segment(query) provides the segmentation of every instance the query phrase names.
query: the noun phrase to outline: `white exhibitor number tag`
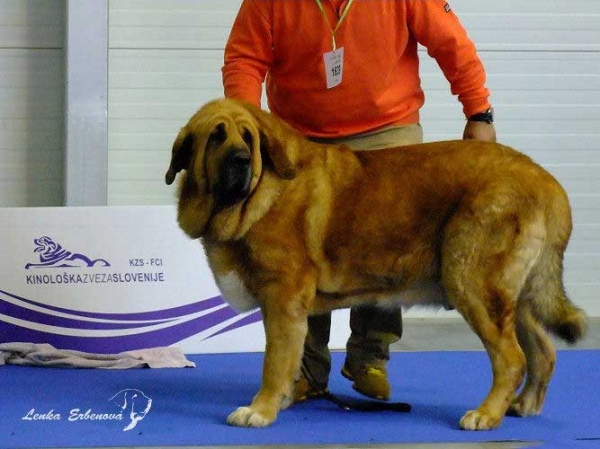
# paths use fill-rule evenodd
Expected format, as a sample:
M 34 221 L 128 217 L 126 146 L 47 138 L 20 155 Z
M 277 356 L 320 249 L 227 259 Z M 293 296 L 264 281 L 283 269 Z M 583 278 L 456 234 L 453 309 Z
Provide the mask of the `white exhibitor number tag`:
M 342 82 L 343 70 L 343 63 L 344 49 L 345 48 L 341 47 L 330 52 L 324 54 L 324 60 L 326 76 L 327 88 L 329 89 L 333 88 L 337 86 Z

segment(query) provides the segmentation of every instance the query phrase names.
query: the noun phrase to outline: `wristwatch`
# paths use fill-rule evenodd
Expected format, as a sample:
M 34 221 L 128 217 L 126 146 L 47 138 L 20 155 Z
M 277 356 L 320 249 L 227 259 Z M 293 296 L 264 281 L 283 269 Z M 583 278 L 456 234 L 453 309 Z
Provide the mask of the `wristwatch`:
M 492 124 L 494 120 L 493 108 L 490 107 L 490 108 L 483 112 L 475 114 L 469 117 L 468 116 L 468 121 L 480 122 L 484 122 L 490 124 Z

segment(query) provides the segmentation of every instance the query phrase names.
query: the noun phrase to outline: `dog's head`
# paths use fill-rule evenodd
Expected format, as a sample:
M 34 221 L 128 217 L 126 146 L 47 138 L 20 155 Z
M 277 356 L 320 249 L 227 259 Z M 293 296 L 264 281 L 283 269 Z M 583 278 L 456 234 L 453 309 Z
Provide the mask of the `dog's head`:
M 150 410 L 152 405 L 152 399 L 145 395 L 142 391 L 134 389 L 126 389 L 121 391 L 108 400 L 115 402 L 114 403 L 123 411 L 129 411 L 128 416 L 130 420 L 129 422 L 123 430 L 125 431 L 133 429 L 139 421 L 143 420 Z
M 272 197 L 277 187 L 273 177 L 280 181 L 295 178 L 296 144 L 292 141 L 288 142 L 282 136 L 292 131 L 264 111 L 240 100 L 222 99 L 208 103 L 197 112 L 181 130 L 173 145 L 170 165 L 165 177 L 166 183 L 171 185 L 179 171 L 186 170 L 180 181 L 179 195 L 178 221 L 182 229 L 192 238 L 209 237 L 220 240 L 239 238 L 259 217 L 261 210 L 264 215 L 267 207 L 267 197 Z M 250 200 L 257 196 L 252 208 L 245 208 L 244 204 Z M 255 195 L 259 186 L 264 183 L 262 195 Z

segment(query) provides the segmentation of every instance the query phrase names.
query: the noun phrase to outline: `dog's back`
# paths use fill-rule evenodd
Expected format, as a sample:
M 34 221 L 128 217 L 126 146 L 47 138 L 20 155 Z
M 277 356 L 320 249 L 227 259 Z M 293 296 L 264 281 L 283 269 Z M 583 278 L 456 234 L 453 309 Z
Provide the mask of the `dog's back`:
M 555 362 L 555 350 L 546 330 L 571 343 L 578 341 L 586 330 L 586 315 L 568 299 L 563 284 L 563 257 L 572 230 L 571 213 L 567 195 L 555 178 L 526 156 L 507 147 L 492 143 L 456 141 L 443 142 L 355 154 L 361 165 L 354 182 L 347 182 L 339 191 L 333 214 L 325 251 L 334 267 L 322 272 L 336 272 L 336 282 L 353 292 L 373 297 L 393 296 L 403 301 L 429 302 L 440 300 L 457 309 L 481 338 L 495 366 L 512 367 L 495 381 L 493 390 L 479 410 L 467 413 L 460 422 L 463 429 L 493 428 L 503 417 L 496 410 L 504 410 L 509 406 L 512 413 L 520 415 L 539 414 Z M 440 285 L 444 294 L 432 299 L 412 294 L 424 285 L 430 287 L 432 282 Z M 517 388 L 526 371 L 528 379 L 521 393 L 514 399 L 503 393 Z
M 355 153 L 364 170 L 355 188 L 349 187 L 342 191 L 336 209 L 346 211 L 340 217 L 329 252 L 345 251 L 354 246 L 361 252 L 352 257 L 346 254 L 340 258 L 368 265 L 369 275 L 384 275 L 388 284 L 395 273 L 410 283 L 411 274 L 415 279 L 442 276 L 445 248 L 453 244 L 448 240 L 459 239 L 464 232 L 461 228 L 475 220 L 486 224 L 487 236 L 482 244 L 487 250 L 480 263 L 492 264 L 512 253 L 516 263 L 525 274 L 517 283 L 514 298 L 522 302 L 518 309 L 529 309 L 542 326 L 568 342 L 578 341 L 586 330 L 585 314 L 568 300 L 562 282 L 562 261 L 572 230 L 571 210 L 566 192 L 553 176 L 527 156 L 501 144 L 483 142 L 448 141 L 374 151 Z M 420 259 L 413 264 L 419 272 L 412 272 L 410 264 L 397 259 L 398 254 L 405 256 L 414 251 Z M 462 242 L 462 247 L 472 247 L 472 243 Z M 365 245 L 350 245 L 362 240 Z M 378 269 L 375 259 L 383 262 Z M 354 205 L 341 207 L 341 202 Z

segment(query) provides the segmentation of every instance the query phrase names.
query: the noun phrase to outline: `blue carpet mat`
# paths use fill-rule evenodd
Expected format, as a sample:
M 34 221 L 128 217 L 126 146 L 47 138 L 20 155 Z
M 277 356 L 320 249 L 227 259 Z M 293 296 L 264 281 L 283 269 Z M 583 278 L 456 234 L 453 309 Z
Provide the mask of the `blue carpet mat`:
M 500 429 L 483 432 L 466 432 L 458 429 L 458 421 L 465 411 L 475 407 L 487 392 L 491 382 L 490 365 L 484 352 L 436 352 L 394 353 L 389 368 L 394 400 L 411 403 L 413 407 L 411 413 L 343 411 L 327 401 L 315 400 L 284 410 L 272 427 L 261 429 L 234 428 L 225 424 L 225 417 L 238 406 L 248 404 L 258 388 L 263 354 L 196 355 L 188 357 L 197 364 L 197 369 L 141 369 L 121 371 L 57 369 L 9 366 L 0 367 L 2 394 L 0 401 L 0 448 L 125 446 L 360 444 L 510 441 L 546 441 L 545 447 L 600 447 L 600 351 L 590 350 L 559 351 L 555 375 L 549 388 L 545 407 L 541 416 L 529 418 L 506 417 Z M 344 354 L 335 352 L 330 387 L 332 393 L 359 398 L 339 372 Z M 130 412 L 133 406 L 141 419 L 131 428 Z

